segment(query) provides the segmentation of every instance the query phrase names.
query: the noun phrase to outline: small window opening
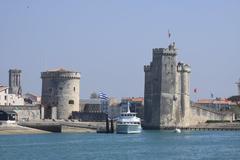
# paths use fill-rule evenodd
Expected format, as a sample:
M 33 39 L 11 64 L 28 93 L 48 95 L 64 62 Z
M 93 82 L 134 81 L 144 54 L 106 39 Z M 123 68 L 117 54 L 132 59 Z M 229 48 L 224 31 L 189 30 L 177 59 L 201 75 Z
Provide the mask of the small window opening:
M 69 104 L 74 104 L 74 100 L 69 100 Z

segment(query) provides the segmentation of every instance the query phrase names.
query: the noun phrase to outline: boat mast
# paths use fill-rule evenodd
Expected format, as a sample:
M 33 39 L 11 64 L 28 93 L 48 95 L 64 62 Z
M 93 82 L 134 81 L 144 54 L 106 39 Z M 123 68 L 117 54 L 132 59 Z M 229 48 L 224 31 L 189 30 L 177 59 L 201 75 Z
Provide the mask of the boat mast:
M 128 100 L 127 109 L 127 113 L 130 113 L 130 102 Z

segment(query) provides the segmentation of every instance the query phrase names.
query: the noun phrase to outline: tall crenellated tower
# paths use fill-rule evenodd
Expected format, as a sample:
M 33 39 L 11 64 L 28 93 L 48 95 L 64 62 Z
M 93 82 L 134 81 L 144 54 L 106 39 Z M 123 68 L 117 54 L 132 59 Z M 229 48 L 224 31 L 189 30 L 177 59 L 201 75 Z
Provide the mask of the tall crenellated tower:
M 169 126 L 174 126 L 176 123 L 174 109 L 176 99 L 175 95 L 176 89 L 176 58 L 177 52 L 175 47 L 175 43 L 168 45 L 168 48 L 159 48 L 153 49 L 153 57 L 152 62 L 148 65 L 144 66 L 145 76 L 144 104 L 144 128 L 148 129 L 158 129 L 162 127 Z
M 15 69 L 10 69 L 9 72 L 9 93 L 12 94 L 22 95 L 21 80 L 21 70 Z
M 153 57 L 152 62 L 148 65 L 144 66 L 145 76 L 144 101 L 144 129 L 160 129 L 165 127 L 169 127 L 184 126 L 188 125 L 191 114 L 190 101 L 190 97 L 189 93 L 190 89 L 189 84 L 190 80 L 189 79 L 191 70 L 189 65 L 179 62 L 177 65 L 176 60 L 177 50 L 175 47 L 175 43 L 171 43 L 167 48 L 161 48 L 153 49 Z

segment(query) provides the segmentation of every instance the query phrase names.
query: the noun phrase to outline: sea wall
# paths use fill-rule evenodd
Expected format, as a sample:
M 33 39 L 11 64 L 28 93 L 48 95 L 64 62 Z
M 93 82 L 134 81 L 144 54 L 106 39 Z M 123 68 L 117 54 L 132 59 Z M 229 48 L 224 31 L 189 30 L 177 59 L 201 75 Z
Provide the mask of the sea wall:
M 101 112 L 101 113 L 83 112 L 72 112 L 72 117 L 73 119 L 77 119 L 81 121 L 90 122 L 102 122 L 106 120 L 106 114 Z
M 17 114 L 16 120 L 19 121 L 37 120 L 44 118 L 43 117 L 43 107 L 40 105 L 30 105 L 32 106 L 26 105 L 28 106 L 0 106 L 0 110 L 7 111 L 15 111 Z
M 186 124 L 188 124 L 188 126 L 194 125 L 201 124 L 199 123 L 204 123 L 209 120 L 220 121 L 224 121 L 226 120 L 231 122 L 236 119 L 234 113 L 230 112 L 218 112 L 201 108 L 200 107 L 192 106 L 191 108 L 191 112 L 189 116 L 189 118 L 184 119 L 184 121 L 183 126 L 187 126 Z

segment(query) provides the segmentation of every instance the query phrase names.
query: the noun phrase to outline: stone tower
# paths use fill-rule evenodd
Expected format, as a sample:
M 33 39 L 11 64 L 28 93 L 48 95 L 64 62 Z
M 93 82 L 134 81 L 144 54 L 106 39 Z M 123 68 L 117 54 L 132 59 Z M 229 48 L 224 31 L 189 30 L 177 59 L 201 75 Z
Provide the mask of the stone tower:
M 175 43 L 168 45 L 168 48 L 159 48 L 153 49 L 153 57 L 152 61 L 150 65 L 144 66 L 145 76 L 144 104 L 144 128 L 148 129 L 159 129 L 160 127 L 171 126 L 175 125 L 176 122 L 174 113 L 174 108 L 176 97 L 175 98 L 176 88 L 176 69 L 177 71 L 176 63 L 176 59 L 177 51 L 176 53 Z
M 180 118 L 178 120 L 177 118 L 176 124 L 179 126 L 188 126 L 191 112 L 190 103 L 190 76 L 191 70 L 190 65 L 179 62 L 177 66 L 177 75 L 179 76 L 179 80 L 177 82 L 179 91 L 176 94 L 177 98 L 178 96 L 177 101 L 178 105 L 176 105 L 176 107 L 180 106 L 179 112 L 178 113 Z
M 189 84 L 189 78 L 191 70 L 189 65 L 179 62 L 177 65 L 176 60 L 177 51 L 175 47 L 175 43 L 168 45 L 168 48 L 161 48 L 153 49 L 153 57 L 152 62 L 148 65 L 144 66 L 145 76 L 144 102 L 144 129 L 158 129 L 166 127 L 184 126 L 188 125 L 189 119 L 191 112 L 190 107 Z
M 50 119 L 68 119 L 71 115 L 73 110 L 74 111 L 79 111 L 80 88 L 80 73 L 78 72 L 69 71 L 64 69 L 59 69 L 55 70 L 50 70 L 41 73 L 42 83 L 42 103 L 45 107 L 45 118 Z
M 15 69 L 10 69 L 9 72 L 9 93 L 12 94 L 22 95 L 21 80 L 20 81 L 21 77 L 21 70 Z

